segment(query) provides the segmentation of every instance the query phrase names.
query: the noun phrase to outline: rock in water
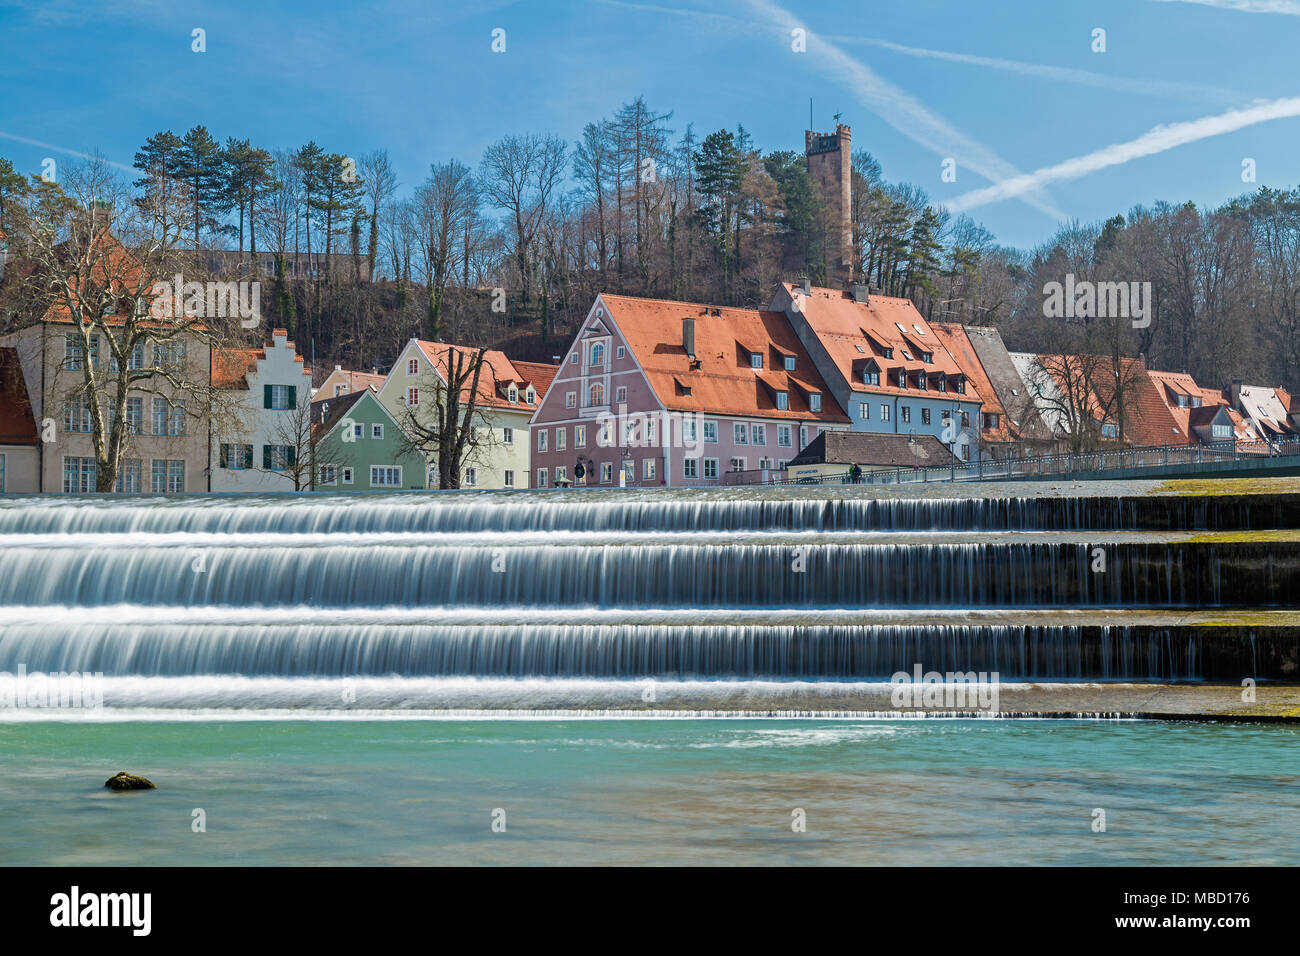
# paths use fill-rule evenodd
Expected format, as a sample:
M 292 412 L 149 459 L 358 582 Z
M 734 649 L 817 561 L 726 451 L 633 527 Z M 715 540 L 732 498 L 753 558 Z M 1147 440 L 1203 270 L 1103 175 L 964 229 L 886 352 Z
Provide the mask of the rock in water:
M 116 791 L 129 790 L 156 789 L 156 785 L 146 778 L 130 774 L 123 771 L 117 774 L 106 781 L 105 787 Z

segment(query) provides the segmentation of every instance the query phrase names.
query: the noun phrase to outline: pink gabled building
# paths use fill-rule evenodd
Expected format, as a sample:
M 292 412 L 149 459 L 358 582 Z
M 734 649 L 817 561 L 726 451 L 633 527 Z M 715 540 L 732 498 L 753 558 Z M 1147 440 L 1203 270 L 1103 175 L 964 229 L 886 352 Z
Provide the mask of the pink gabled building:
M 590 309 L 531 422 L 531 460 L 534 488 L 569 484 L 615 487 L 623 483 L 630 487 L 695 487 L 754 482 L 778 472 L 823 430 L 848 429 L 850 422 L 828 390 L 786 316 L 779 312 L 600 294 Z

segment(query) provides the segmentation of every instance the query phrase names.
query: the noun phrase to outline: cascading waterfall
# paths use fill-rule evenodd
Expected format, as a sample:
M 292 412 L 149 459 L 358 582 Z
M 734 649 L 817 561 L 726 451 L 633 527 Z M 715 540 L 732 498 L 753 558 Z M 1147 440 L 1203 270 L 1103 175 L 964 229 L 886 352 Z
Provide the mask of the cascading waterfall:
M 708 492 L 561 492 L 362 496 L 16 499 L 0 503 L 0 672 L 103 673 L 106 707 L 338 707 L 355 680 L 371 709 L 492 705 L 497 684 L 511 707 L 533 699 L 519 688 L 568 681 L 580 704 L 607 705 L 609 682 L 654 680 L 747 687 L 748 702 L 789 681 L 833 697 L 912 669 L 997 672 L 1008 681 L 1136 681 L 1269 679 L 1294 669 L 1294 636 L 1185 618 L 1194 611 L 1286 608 L 1296 590 L 1296 544 L 1203 533 L 1300 527 L 1296 495 L 1179 497 L 1135 493 L 1105 497 L 872 497 L 837 489 L 749 489 Z

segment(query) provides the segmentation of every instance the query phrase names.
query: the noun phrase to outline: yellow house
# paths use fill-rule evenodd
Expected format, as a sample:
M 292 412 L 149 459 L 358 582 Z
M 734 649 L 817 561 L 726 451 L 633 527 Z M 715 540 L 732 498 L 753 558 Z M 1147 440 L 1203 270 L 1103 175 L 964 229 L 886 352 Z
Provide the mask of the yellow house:
M 555 366 L 511 361 L 502 351 L 486 349 L 474 399 L 473 445 L 462 467 L 462 488 L 506 489 L 527 487 L 530 467 L 529 424 L 547 385 L 554 376 Z M 412 338 L 405 346 L 378 392 L 380 402 L 400 424 L 412 419 L 426 429 L 434 426 L 436 411 L 447 395 L 448 382 L 457 367 L 468 368 L 479 350 Z M 436 455 L 427 451 L 426 487 L 438 487 Z M 469 380 L 462 382 L 461 403 L 469 402 Z

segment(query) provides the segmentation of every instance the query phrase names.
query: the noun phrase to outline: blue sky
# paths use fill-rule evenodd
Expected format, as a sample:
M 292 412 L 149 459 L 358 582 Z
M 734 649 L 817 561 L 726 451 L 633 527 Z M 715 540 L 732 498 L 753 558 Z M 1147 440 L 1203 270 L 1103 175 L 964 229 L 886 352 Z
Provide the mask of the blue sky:
M 38 172 L 43 157 L 94 149 L 127 166 L 147 135 L 202 123 L 218 138 L 247 137 L 262 148 L 295 147 L 312 138 L 329 151 L 354 155 L 379 146 L 391 151 L 404 192 L 423 178 L 430 162 L 456 158 L 475 164 L 484 147 L 507 132 L 543 131 L 574 140 L 584 126 L 641 93 L 653 109 L 675 111 L 671 126 L 680 134 L 690 122 L 698 135 L 743 123 L 762 149 L 801 149 L 811 96 L 817 129 L 830 129 L 836 111 L 853 127 L 854 146 L 872 151 L 889 179 L 915 182 L 936 201 L 967 211 L 1007 244 L 1029 246 L 1048 238 L 1060 216 L 1092 221 L 1159 198 L 1213 204 L 1261 185 L 1288 187 L 1300 183 L 1300 98 L 1295 52 L 1300 36 L 1300 0 L 943 0 L 794 2 L 790 0 L 569 0 L 469 3 L 314 0 L 187 2 L 183 0 L 6 0 L 0 4 L 0 152 L 26 172 Z M 191 52 L 192 29 L 206 30 L 206 53 Z M 493 28 L 506 30 L 506 53 L 491 52 Z M 941 181 L 942 160 L 956 160 L 957 181 Z M 807 31 L 806 53 L 791 49 L 796 26 Z M 1242 182 L 1242 161 L 1254 159 L 1257 183 Z M 1105 31 L 1106 52 L 1091 51 L 1097 28 Z

